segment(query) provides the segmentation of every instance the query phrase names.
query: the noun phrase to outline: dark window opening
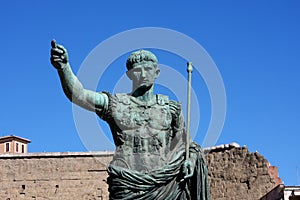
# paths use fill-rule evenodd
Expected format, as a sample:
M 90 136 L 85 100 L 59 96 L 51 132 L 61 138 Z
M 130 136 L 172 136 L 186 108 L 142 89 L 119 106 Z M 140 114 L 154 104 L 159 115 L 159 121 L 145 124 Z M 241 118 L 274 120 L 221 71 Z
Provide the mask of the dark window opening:
M 8 143 L 6 143 L 6 152 L 9 152 L 10 150 L 10 144 Z

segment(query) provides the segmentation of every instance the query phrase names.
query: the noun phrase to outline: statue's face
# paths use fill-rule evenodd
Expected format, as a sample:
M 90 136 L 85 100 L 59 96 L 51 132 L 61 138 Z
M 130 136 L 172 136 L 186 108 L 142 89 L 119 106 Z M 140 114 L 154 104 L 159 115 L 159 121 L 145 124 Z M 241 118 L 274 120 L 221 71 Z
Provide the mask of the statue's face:
M 133 86 L 136 88 L 146 88 L 153 85 L 155 80 L 158 77 L 160 70 L 152 64 L 154 63 L 150 61 L 142 61 L 144 62 L 135 63 L 130 71 L 127 72 L 128 77 L 133 81 Z

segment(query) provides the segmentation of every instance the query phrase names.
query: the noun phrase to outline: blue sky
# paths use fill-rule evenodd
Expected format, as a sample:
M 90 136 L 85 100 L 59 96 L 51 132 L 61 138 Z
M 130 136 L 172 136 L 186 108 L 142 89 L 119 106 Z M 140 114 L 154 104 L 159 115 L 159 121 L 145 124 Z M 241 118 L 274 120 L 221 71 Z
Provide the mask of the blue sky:
M 89 54 L 98 44 L 123 31 L 145 27 L 159 27 L 177 31 L 186 35 L 202 45 L 217 66 L 226 90 L 227 110 L 225 124 L 216 145 L 234 142 L 247 146 L 251 152 L 258 151 L 273 165 L 278 166 L 280 176 L 287 185 L 300 185 L 296 170 L 300 168 L 299 144 L 300 100 L 299 88 L 300 62 L 300 25 L 299 1 L 294 0 L 278 1 L 265 0 L 237 1 L 239 0 L 213 1 L 125 1 L 16 1 L 12 0 L 0 2 L 1 35 L 0 40 L 2 47 L 0 51 L 1 65 L 0 89 L 1 93 L 0 136 L 12 134 L 33 140 L 29 147 L 31 152 L 82 151 L 88 150 L 82 143 L 74 122 L 72 105 L 63 94 L 57 74 L 49 61 L 50 41 L 54 38 L 68 49 L 72 67 L 75 73 L 79 70 L 82 63 Z M 192 85 L 199 95 L 201 111 L 200 134 L 194 138 L 201 145 L 210 120 L 210 100 L 208 90 L 200 75 L 195 73 Z M 127 54 L 120 56 L 104 73 L 97 89 L 112 91 L 112 87 L 125 71 L 124 64 Z M 167 52 L 153 49 L 162 63 L 173 67 L 185 76 L 185 60 Z M 158 87 L 157 91 L 172 96 L 172 92 L 166 87 Z M 108 51 L 117 51 L 119 47 L 113 46 Z M 108 150 L 103 146 L 98 149 Z

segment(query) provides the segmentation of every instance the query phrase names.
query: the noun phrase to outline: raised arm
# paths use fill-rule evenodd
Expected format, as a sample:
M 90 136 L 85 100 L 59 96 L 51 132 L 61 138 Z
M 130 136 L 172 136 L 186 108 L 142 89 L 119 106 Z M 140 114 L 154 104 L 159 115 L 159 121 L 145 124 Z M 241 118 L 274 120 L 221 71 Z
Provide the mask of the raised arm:
M 56 44 L 55 40 L 52 40 L 51 43 L 52 48 L 51 49 L 51 63 L 58 71 L 62 86 L 64 92 L 68 99 L 74 103 L 86 109 L 94 112 L 99 109 L 102 110 L 107 108 L 108 102 L 108 96 L 103 93 L 98 93 L 90 90 L 84 89 L 82 85 L 78 79 L 74 74 L 72 70 L 68 61 L 68 54 L 66 49 L 61 45 Z

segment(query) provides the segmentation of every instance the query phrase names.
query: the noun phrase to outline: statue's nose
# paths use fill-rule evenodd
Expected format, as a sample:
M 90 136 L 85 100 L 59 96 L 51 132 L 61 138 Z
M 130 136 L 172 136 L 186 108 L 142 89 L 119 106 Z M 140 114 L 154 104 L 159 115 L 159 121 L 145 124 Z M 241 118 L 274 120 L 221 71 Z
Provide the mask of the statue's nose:
M 141 73 L 141 75 L 143 78 L 147 76 L 146 75 L 144 68 L 142 68 Z

